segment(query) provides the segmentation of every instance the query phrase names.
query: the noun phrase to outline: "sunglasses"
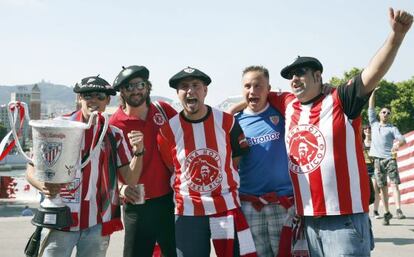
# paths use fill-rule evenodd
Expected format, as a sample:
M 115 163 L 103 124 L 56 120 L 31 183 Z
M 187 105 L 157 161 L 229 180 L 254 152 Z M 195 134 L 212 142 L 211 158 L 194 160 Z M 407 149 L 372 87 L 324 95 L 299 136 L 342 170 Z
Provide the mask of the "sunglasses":
M 131 92 L 136 89 L 141 90 L 142 90 L 146 87 L 147 83 L 143 81 L 141 82 L 133 83 L 129 83 L 126 85 L 121 88 L 124 88 L 126 91 Z
M 86 93 L 81 93 L 81 97 L 85 100 L 91 100 L 92 98 L 96 98 L 101 101 L 105 100 L 106 98 L 107 100 L 107 94 L 104 92 L 88 92 Z
M 388 111 L 382 111 L 381 113 L 385 115 L 389 115 L 392 113 Z
M 289 75 L 290 79 L 294 78 L 292 77 L 295 76 L 300 77 L 306 74 L 308 70 L 309 70 L 311 69 L 304 67 L 300 67 L 302 68 L 297 68 L 291 71 Z

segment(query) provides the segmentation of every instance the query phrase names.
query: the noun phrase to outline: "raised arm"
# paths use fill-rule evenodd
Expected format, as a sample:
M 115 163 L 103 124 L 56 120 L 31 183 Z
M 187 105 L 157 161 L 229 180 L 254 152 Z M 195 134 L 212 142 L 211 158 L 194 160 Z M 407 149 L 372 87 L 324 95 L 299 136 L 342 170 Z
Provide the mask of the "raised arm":
M 375 93 L 378 89 L 379 88 L 375 88 L 372 93 L 369 99 L 369 103 L 368 108 L 371 109 L 375 109 Z
M 368 65 L 362 73 L 362 80 L 365 87 L 361 90 L 362 95 L 366 95 L 374 89 L 389 69 L 393 62 L 406 34 L 410 28 L 413 22 L 413 16 L 409 13 L 405 11 L 401 10 L 393 10 L 391 7 L 389 10 L 389 17 L 391 29 L 392 29 L 387 39 L 384 44 L 374 56 Z

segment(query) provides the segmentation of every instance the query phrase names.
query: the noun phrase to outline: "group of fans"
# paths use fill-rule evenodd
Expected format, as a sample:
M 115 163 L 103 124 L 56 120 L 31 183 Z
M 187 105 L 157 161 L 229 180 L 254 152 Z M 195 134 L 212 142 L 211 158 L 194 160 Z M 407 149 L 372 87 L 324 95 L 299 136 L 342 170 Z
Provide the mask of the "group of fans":
M 311 57 L 299 57 L 281 71 L 281 76 L 289 81 L 292 93 L 270 92 L 269 71 L 261 66 L 249 66 L 242 72 L 242 89 L 244 101 L 228 110 L 235 116 L 204 104 L 211 78 L 199 69 L 188 67 L 175 74 L 169 81 L 169 86 L 176 91 L 183 110 L 178 113 L 166 102 L 151 102 L 150 94 L 152 88 L 147 67 L 134 65 L 121 69 L 112 86 L 99 76 L 83 78 L 73 89 L 79 95 L 80 109 L 65 118 L 86 123 L 92 111 L 103 112 L 110 101 L 110 96 L 119 92 L 121 101 L 119 108 L 111 117 L 109 127 L 100 150 L 83 169 L 77 171 L 76 179 L 68 185 L 48 184 L 35 179 L 36 167 L 28 165 L 27 180 L 48 197 L 56 196 L 63 186 L 70 189 L 75 197 L 65 201 L 72 211 L 73 225 L 62 230 L 48 230 L 43 240 L 39 256 L 50 257 L 70 257 L 76 245 L 78 257 L 105 257 L 111 233 L 125 228 L 124 256 L 153 256 L 156 244 L 164 256 L 209 257 L 212 243 L 218 256 L 369 256 L 374 244 L 368 213 L 370 192 L 368 173 L 365 165 L 361 135 L 361 112 L 372 92 L 390 67 L 407 32 L 413 21 L 412 15 L 404 11 L 389 9 L 391 31 L 385 42 L 364 70 L 347 83 L 336 88 L 324 85 L 322 79 L 323 66 L 318 59 Z M 92 143 L 93 131 L 99 129 L 100 120 L 86 132 L 82 145 L 81 157 L 87 154 Z M 135 204 L 141 196 L 136 184 L 145 185 L 145 204 Z M 123 201 L 124 223 L 121 222 L 120 205 Z

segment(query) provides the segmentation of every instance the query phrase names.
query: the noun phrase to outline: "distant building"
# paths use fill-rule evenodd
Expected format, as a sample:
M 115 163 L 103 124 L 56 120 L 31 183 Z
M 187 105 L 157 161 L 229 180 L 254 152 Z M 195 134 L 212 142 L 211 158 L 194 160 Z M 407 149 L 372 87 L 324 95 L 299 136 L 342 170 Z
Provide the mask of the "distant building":
M 17 101 L 26 103 L 29 109 L 29 114 L 30 112 L 30 106 L 31 92 L 29 92 L 28 88 L 24 86 L 18 86 L 17 88 L 17 92 L 12 92 L 11 95 L 11 101 Z M 21 140 L 20 138 L 23 147 L 27 146 L 26 145 L 26 139 L 30 139 L 28 138 L 31 137 L 29 127 L 27 120 L 25 120 L 23 124 L 23 134 Z M 16 125 L 20 124 L 20 120 L 16 120 Z
M 42 119 L 41 118 L 41 93 L 38 85 L 36 83 L 31 90 L 30 109 L 30 115 L 31 119 L 36 120 Z
M 228 108 L 237 103 L 238 103 L 243 100 L 243 96 L 239 95 L 235 96 L 231 96 L 225 99 L 224 101 L 217 105 L 217 108 L 223 111 L 227 110 Z
M 17 101 L 26 103 L 28 108 L 28 112 L 31 119 L 41 119 L 41 93 L 39 88 L 36 83 L 29 92 L 28 86 L 17 86 L 17 92 L 12 92 L 10 101 Z M 31 139 L 32 135 L 27 120 L 25 120 L 23 124 L 23 137 L 21 141 L 24 147 L 26 144 L 26 140 Z M 7 126 L 10 130 L 7 113 L 7 106 L 5 111 L 7 118 Z M 16 127 L 19 125 L 19 119 L 16 123 Z M 1 110 L 1 115 L 3 115 L 4 110 Z
M 7 110 L 8 108 L 6 104 L 2 104 L 4 105 L 0 105 L 0 122 L 3 126 L 7 128 L 8 132 L 10 129 L 8 114 Z
M 24 86 L 18 86 L 17 88 L 17 92 L 12 92 L 11 95 L 11 101 L 16 101 L 25 102 L 29 107 L 31 96 L 31 92 L 29 92 L 28 88 Z

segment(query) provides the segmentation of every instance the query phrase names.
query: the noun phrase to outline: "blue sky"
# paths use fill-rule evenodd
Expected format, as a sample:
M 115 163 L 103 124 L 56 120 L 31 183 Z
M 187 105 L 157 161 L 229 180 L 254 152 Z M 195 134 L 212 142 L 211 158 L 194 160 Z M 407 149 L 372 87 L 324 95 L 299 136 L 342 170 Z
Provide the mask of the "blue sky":
M 153 83 L 153 94 L 176 99 L 175 91 L 168 87 L 168 79 L 182 68 L 189 66 L 200 68 L 213 79 L 206 102 L 215 106 L 227 96 L 241 94 L 241 71 L 248 65 L 263 65 L 269 69 L 273 88 L 289 90 L 288 82 L 280 77 L 279 72 L 298 55 L 318 57 L 324 66 L 323 76 L 326 81 L 333 76 L 342 76 L 343 72 L 353 67 L 364 68 L 385 40 L 390 30 L 388 19 L 388 6 L 414 12 L 414 0 L 391 1 L 383 0 L 278 1 L 274 0 L 239 1 L 211 0 L 206 1 L 170 0 L 133 1 L 127 0 L 0 0 L 0 85 L 10 85 L 34 83 L 43 79 L 58 84 L 72 85 L 84 77 L 98 74 L 112 83 L 122 66 L 137 64 L 147 66 L 150 70 L 150 79 Z M 414 76 L 414 32 L 412 28 L 401 47 L 398 57 L 385 79 L 393 81 L 407 80 Z

